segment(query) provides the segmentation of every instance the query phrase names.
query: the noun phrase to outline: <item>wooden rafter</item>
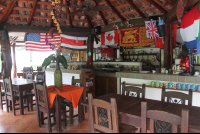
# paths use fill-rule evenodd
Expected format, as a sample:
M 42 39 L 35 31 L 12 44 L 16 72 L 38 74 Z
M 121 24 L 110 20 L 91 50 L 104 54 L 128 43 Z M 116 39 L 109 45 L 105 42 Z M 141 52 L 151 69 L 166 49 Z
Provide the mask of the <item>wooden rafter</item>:
M 105 21 L 105 17 L 104 17 L 102 12 L 100 11 L 98 11 L 105 25 L 107 25 L 108 24 L 106 20 Z M 97 5 L 99 4 L 95 1 L 97 0 L 93 0 L 96 4 Z
M 32 10 L 29 18 L 28 25 L 30 25 L 32 21 L 33 16 L 35 11 L 35 9 L 37 5 L 38 0 L 34 0 L 34 2 Z
M 71 16 L 69 14 L 68 17 L 69 17 L 69 21 L 70 27 L 73 27 L 72 20 L 71 21 Z M 68 6 L 69 6 L 67 0 L 65 0 L 66 6 Z M 68 7 L 67 8 L 68 15 L 69 13 L 70 13 L 70 11 Z
M 162 7 L 155 2 L 156 1 L 150 0 L 145 0 L 147 1 L 157 8 L 159 10 L 165 14 L 167 14 L 167 11 Z
M 9 2 L 6 9 L 5 10 L 2 17 L 0 21 L 0 23 L 5 23 L 5 22 L 7 19 L 9 15 L 13 9 L 17 1 L 13 2 Z
M 136 7 L 134 3 L 133 4 L 130 0 L 126 0 L 127 4 L 128 2 L 132 8 L 135 9 L 142 18 L 145 18 L 145 15 L 139 10 L 140 9 Z
M 167 2 L 173 6 L 176 4 L 171 0 L 166 0 Z
M 167 23 L 171 23 L 172 21 L 176 21 L 173 19 L 177 19 L 176 14 L 176 9 L 178 2 L 173 6 L 173 7 L 166 15 L 166 21 Z M 191 8 L 200 1 L 198 0 L 190 0 L 187 4 L 185 8 L 185 12 L 186 11 Z
M 109 0 L 105 0 L 106 2 L 117 15 L 122 21 L 125 21 L 125 19 L 116 9 L 111 3 Z
M 93 28 L 92 22 L 89 16 L 87 15 L 85 15 L 90 28 Z M 83 0 L 82 1 L 83 3 Z

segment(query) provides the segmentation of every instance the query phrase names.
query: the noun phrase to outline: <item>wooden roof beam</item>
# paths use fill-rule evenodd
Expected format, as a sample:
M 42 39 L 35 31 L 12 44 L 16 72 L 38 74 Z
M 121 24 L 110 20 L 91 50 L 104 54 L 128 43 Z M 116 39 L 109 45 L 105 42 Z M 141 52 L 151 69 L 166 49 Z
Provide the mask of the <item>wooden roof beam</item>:
M 72 16 L 68 15 L 69 19 L 70 28 L 71 27 L 73 27 L 72 20 L 71 21 L 71 17 Z M 68 2 L 66 1 L 68 0 L 65 0 L 66 6 L 70 6 L 69 5 Z M 70 11 L 68 7 L 67 7 L 67 11 L 69 15 L 70 14 Z
M 111 3 L 109 0 L 105 0 L 106 2 L 117 15 L 122 21 L 125 21 L 125 19 L 116 9 Z
M 163 13 L 166 14 L 167 14 L 167 12 L 164 8 L 159 5 L 154 1 L 150 0 L 145 0 L 148 1 L 150 3 Z
M 167 23 L 171 23 L 173 21 L 175 20 L 173 19 L 177 19 L 176 14 L 176 10 L 178 2 L 173 6 L 173 7 L 166 15 L 166 21 Z M 189 10 L 191 8 L 199 2 L 199 0 L 190 0 L 187 4 L 185 8 L 185 11 Z
M 10 0 L 9 2 L 6 9 L 5 10 L 2 17 L 0 21 L 0 23 L 5 23 L 5 22 L 13 9 L 17 1 L 11 2 Z
M 105 17 L 104 17 L 102 12 L 100 11 L 98 11 L 105 25 L 107 25 L 108 24 L 106 20 L 105 21 Z M 93 0 L 96 4 L 97 5 L 99 4 L 95 1 L 97 0 Z
M 142 18 L 145 18 L 145 15 L 134 5 L 136 4 L 133 4 L 130 0 L 126 0 L 126 2 L 130 4 L 133 9 L 135 9 Z
M 94 28 L 93 27 L 90 17 L 87 15 L 86 14 L 86 18 L 90 28 Z
M 33 16 L 37 5 L 38 0 L 34 0 L 34 1 L 31 13 L 29 18 L 28 25 L 30 25 L 32 21 Z
M 167 2 L 173 6 L 176 5 L 174 4 L 176 3 L 171 0 L 166 0 Z

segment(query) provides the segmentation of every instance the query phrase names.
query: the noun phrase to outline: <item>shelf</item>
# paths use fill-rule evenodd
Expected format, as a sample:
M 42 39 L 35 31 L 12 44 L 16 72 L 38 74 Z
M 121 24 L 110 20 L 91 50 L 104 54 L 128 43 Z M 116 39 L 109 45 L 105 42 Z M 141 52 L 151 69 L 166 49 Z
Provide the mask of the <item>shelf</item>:
M 189 90 L 179 89 L 169 88 L 165 88 L 168 89 L 173 90 L 184 91 L 188 91 L 189 93 Z M 126 85 L 135 86 L 141 86 L 143 85 L 133 84 L 126 83 Z M 162 89 L 162 87 L 153 87 L 149 85 L 145 85 L 147 86 L 145 87 L 156 88 Z M 194 91 L 193 89 L 193 92 L 200 92 L 200 91 Z M 122 86 L 122 83 L 121 84 Z
M 90 80 L 86 80 L 86 82 L 93 81 L 95 80 L 93 79 L 88 79 Z
M 157 55 L 157 53 L 153 53 L 149 54 L 122 54 L 120 55 L 124 56 L 137 55 Z
M 200 64 L 194 64 L 194 66 L 200 66 Z
M 87 88 L 91 88 L 95 86 L 88 86 L 90 87 L 85 87 Z

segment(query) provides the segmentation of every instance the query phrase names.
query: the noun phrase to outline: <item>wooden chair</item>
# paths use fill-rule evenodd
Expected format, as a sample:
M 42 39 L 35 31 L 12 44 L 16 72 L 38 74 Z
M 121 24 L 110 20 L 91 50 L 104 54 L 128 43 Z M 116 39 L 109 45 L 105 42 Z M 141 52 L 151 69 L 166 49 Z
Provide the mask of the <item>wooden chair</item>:
M 98 99 L 93 99 L 93 97 L 91 93 L 88 93 L 88 99 L 90 116 L 89 119 L 89 125 L 91 128 L 91 133 L 97 132 L 112 133 L 133 133 L 137 131 L 137 127 L 136 129 L 135 127 L 123 124 L 118 124 L 118 116 L 116 100 L 113 98 L 111 98 L 111 103 Z
M 26 89 L 28 90 L 24 92 L 28 95 L 28 96 L 30 104 L 30 108 L 32 112 L 33 110 L 33 105 L 36 105 L 36 103 L 32 103 L 36 100 L 33 100 L 34 95 L 35 97 L 35 92 L 34 94 L 33 89 Z M 26 79 L 33 79 L 31 80 L 35 79 L 33 77 L 33 73 L 26 73 Z
M 125 95 L 125 91 L 127 96 L 137 97 L 140 98 L 140 92 L 142 95 L 143 100 L 145 97 L 145 93 L 146 85 L 144 84 L 142 84 L 142 88 L 137 87 L 133 86 L 125 86 L 126 84 L 124 81 L 122 84 L 122 95 Z M 131 94 L 130 96 L 130 92 L 134 92 L 136 93 L 131 93 Z
M 14 107 L 20 104 L 16 103 L 17 101 L 18 99 L 19 101 L 19 94 L 13 91 L 12 81 L 10 77 L 8 78 L 3 78 L 3 85 L 5 92 L 5 98 L 6 102 L 7 112 L 9 112 L 9 106 L 11 111 L 12 109 L 13 111 L 13 115 L 16 115 L 15 110 L 19 110 L 21 108 L 16 108 Z M 23 107 L 27 107 L 27 111 L 29 111 L 29 107 L 28 96 L 27 94 L 23 94 L 23 98 L 26 99 L 26 106 Z M 8 103 L 9 100 L 9 105 Z
M 45 73 L 40 73 L 42 74 L 37 73 L 36 76 L 36 80 L 43 80 L 41 81 L 45 82 Z
M 74 109 L 72 105 L 72 102 L 66 99 L 67 100 L 62 101 L 63 105 L 65 105 L 70 108 L 69 109 L 67 112 L 69 112 L 69 116 L 66 117 L 69 117 L 71 125 L 72 123 L 73 125 L 73 118 L 78 116 L 78 114 L 74 115 Z M 84 94 L 83 96 L 86 96 L 85 89 L 85 84 L 83 83 L 85 83 L 83 79 L 75 79 L 73 75 L 72 77 L 72 81 L 71 85 L 76 85 L 77 87 L 79 83 L 80 85 L 80 87 L 84 87 L 84 92 L 83 90 Z M 81 97 L 80 99 L 82 99 Z
M 3 83 L 0 88 L 1 92 L 0 90 L 0 106 L 3 111 L 3 105 L 6 105 L 5 98 L 5 90 L 3 88 Z
M 26 78 L 26 74 L 29 73 L 29 74 L 33 74 L 33 68 L 31 67 L 24 67 L 23 70 L 23 78 Z
M 149 129 L 150 127 L 150 133 L 169 133 L 170 131 L 177 134 L 179 126 L 181 126 L 181 133 L 188 133 L 188 125 L 189 111 L 184 109 L 182 109 L 182 116 L 180 117 L 176 115 L 164 111 L 154 110 L 147 110 L 147 102 L 141 102 L 141 132 L 143 133 L 147 133 L 147 118 L 151 119 L 150 120 Z
M 167 102 L 179 104 L 185 105 L 185 100 L 188 100 L 188 105 L 191 106 L 192 106 L 192 98 L 193 92 L 192 94 L 193 90 L 191 89 L 189 90 L 189 94 L 182 93 L 180 92 L 170 91 L 166 92 L 166 89 L 164 85 L 162 88 L 162 96 L 161 101 L 165 102 L 165 97 L 167 97 Z M 179 99 L 181 100 L 176 100 Z
M 49 133 L 52 132 L 52 126 L 55 125 L 56 125 L 55 120 L 56 120 L 55 115 L 56 110 L 55 109 L 53 105 L 53 108 L 50 108 L 49 106 L 49 102 L 47 88 L 45 83 L 42 84 L 44 85 L 38 84 L 36 85 L 34 81 L 33 83 L 36 99 L 37 112 L 38 124 L 41 129 L 41 125 L 45 124 L 44 123 L 44 120 L 47 119 L 48 121 L 48 129 Z M 61 105 L 61 109 L 63 114 L 63 119 L 60 121 L 64 122 L 64 128 L 66 125 L 66 107 Z M 54 117 L 54 123 L 51 123 L 51 117 Z M 43 115 L 43 113 L 46 113 L 47 115 L 48 116 L 44 118 Z M 51 115 L 52 114 L 54 115 Z

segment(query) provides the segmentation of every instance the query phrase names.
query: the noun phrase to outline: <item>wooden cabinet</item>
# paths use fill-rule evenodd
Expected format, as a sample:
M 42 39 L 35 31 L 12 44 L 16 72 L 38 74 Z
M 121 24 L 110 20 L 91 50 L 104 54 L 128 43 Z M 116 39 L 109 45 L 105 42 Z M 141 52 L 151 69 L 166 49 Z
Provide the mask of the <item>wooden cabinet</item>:
M 117 93 L 117 78 L 115 77 L 111 77 L 99 76 L 95 76 L 95 82 L 96 80 L 95 85 L 96 83 L 95 89 L 95 93 L 97 97 L 100 96 L 110 93 Z

